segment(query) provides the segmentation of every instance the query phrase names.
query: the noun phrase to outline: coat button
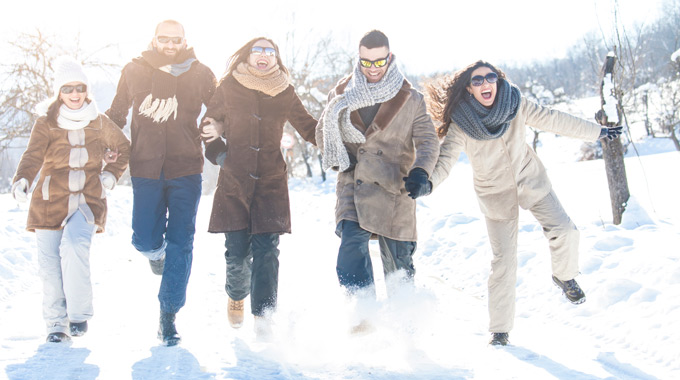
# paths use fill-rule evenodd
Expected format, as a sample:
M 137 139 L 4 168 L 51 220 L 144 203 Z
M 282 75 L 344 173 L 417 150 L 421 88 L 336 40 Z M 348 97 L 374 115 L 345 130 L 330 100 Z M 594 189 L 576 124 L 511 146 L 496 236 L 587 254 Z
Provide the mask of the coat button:
M 382 150 L 378 150 L 377 153 L 378 156 L 381 156 L 383 154 Z
M 358 185 L 360 185 L 364 182 L 363 181 L 359 179 L 359 180 L 356 181 L 357 186 Z
M 365 149 L 361 148 L 360 150 L 359 148 L 359 153 L 361 154 L 365 153 Z

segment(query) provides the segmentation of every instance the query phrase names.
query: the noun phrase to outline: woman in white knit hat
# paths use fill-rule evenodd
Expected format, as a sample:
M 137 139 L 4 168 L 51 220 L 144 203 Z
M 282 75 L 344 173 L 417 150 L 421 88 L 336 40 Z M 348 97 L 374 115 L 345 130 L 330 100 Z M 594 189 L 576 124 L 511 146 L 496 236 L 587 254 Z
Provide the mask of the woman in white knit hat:
M 107 210 L 105 189 L 112 189 L 128 165 L 130 143 L 119 127 L 104 115 L 99 113 L 95 103 L 89 96 L 88 80 L 80 64 L 71 58 L 64 56 L 55 62 L 54 96 L 38 106 L 40 116 L 33 127 L 27 148 L 22 156 L 13 180 L 12 192 L 16 200 L 25 202 L 32 183 L 40 172 L 29 207 L 27 229 L 36 233 L 40 277 L 43 282 L 43 316 L 47 325 L 47 342 L 69 341 L 71 336 L 83 335 L 93 314 L 89 259 L 90 246 L 93 234 L 104 231 Z

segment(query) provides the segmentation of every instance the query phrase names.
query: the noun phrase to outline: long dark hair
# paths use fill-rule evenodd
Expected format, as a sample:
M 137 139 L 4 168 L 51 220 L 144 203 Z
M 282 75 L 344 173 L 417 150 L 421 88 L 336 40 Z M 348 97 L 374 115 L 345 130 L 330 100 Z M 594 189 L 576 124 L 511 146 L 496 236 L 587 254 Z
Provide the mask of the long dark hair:
M 440 138 L 442 138 L 447 134 L 451 118 L 451 112 L 465 97 L 469 95 L 466 89 L 470 82 L 472 72 L 480 67 L 487 67 L 497 74 L 500 80 L 507 80 L 503 71 L 497 68 L 490 63 L 482 60 L 479 60 L 458 71 L 452 76 L 448 76 L 427 85 L 428 103 L 428 108 L 430 113 L 434 119 L 442 123 L 437 130 Z
M 247 62 L 248 58 L 251 53 L 251 49 L 257 41 L 262 40 L 267 41 L 272 44 L 276 52 L 276 61 L 280 68 L 285 74 L 289 74 L 288 70 L 283 64 L 281 57 L 279 48 L 271 39 L 264 37 L 258 37 L 249 41 L 236 51 L 229 59 L 227 67 L 227 71 L 223 79 L 223 80 L 233 74 L 239 64 L 243 62 Z

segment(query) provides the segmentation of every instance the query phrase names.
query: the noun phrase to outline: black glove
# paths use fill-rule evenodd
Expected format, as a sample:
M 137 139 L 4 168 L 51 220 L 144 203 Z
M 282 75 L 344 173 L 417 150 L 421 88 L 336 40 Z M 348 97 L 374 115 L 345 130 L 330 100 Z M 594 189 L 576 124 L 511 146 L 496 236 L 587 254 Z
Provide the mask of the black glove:
M 606 137 L 611 141 L 615 138 L 619 137 L 621 135 L 622 131 L 622 126 L 618 126 L 616 127 L 603 127 L 599 136 L 599 140 Z
M 424 169 L 420 168 L 414 168 L 409 173 L 408 177 L 402 177 L 405 182 L 405 189 L 409 192 L 408 196 L 414 199 L 423 196 L 430 194 L 432 189 L 432 183 L 428 179 L 428 174 Z

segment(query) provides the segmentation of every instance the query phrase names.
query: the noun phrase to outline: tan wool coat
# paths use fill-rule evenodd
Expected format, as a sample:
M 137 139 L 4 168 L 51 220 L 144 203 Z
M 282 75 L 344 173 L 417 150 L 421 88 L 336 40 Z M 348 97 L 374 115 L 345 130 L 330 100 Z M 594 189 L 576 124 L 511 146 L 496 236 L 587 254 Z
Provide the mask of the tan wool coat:
M 356 157 L 357 163 L 354 170 L 338 173 L 336 190 L 337 200 L 335 213 L 336 224 L 343 220 L 355 221 L 364 229 L 374 234 L 401 241 L 417 241 L 416 216 L 416 201 L 408 196 L 403 178 L 414 168 L 422 168 L 430 175 L 433 171 L 439 152 L 439 145 L 435 129 L 425 106 L 423 95 L 411 87 L 407 80 L 395 97 L 381 105 L 371 125 L 365 127 L 357 110 L 349 115 L 353 125 L 359 130 L 364 132 L 366 140 L 363 144 L 353 144 L 345 143 L 348 152 Z M 351 77 L 347 77 L 341 81 L 329 95 L 329 100 L 343 92 Z M 318 147 L 323 148 L 323 125 L 321 121 L 317 126 L 316 138 Z
M 439 158 L 431 178 L 434 189 L 446 178 L 462 151 L 467 154 L 473 171 L 473 182 L 481 210 L 486 217 L 497 220 L 508 220 L 516 218 L 519 212 L 518 207 L 529 209 L 548 194 L 552 187 L 544 166 L 534 151 L 526 142 L 526 125 L 545 131 L 587 141 L 597 141 L 601 130 L 601 126 L 559 111 L 540 106 L 534 102 L 522 97 L 519 111 L 504 135 L 499 138 L 490 140 L 476 140 L 466 135 L 456 123 L 452 122 L 441 146 Z
M 286 164 L 281 152 L 281 141 L 284 125 L 288 121 L 306 141 L 314 143 L 316 120 L 307 111 L 291 85 L 274 97 L 245 87 L 229 76 L 220 83 L 208 107 L 205 115 L 223 123 L 226 143 L 218 139 L 206 144 L 206 157 L 213 163 L 220 152 L 226 151 L 226 158 L 220 171 L 209 224 L 209 232 L 229 232 L 248 229 L 251 234 L 272 233 L 291 233 L 290 205 L 287 184 L 288 174 Z
M 13 182 L 23 178 L 27 179 L 30 186 L 39 171 L 40 176 L 33 192 L 28 215 L 27 230 L 34 232 L 36 229 L 57 230 L 62 229 L 68 218 L 79 208 L 88 220 L 97 226 L 97 232 L 104 232 L 107 212 L 106 194 L 100 179 L 101 171 L 108 171 L 118 179 L 127 167 L 130 155 L 130 142 L 117 125 L 101 113 L 97 118 L 84 128 L 77 130 L 68 130 L 60 128 L 54 123 L 48 122 L 45 116 L 39 118 L 33 127 L 27 148 L 20 160 Z M 107 148 L 118 151 L 119 155 L 115 163 L 108 163 L 103 167 L 103 158 Z

